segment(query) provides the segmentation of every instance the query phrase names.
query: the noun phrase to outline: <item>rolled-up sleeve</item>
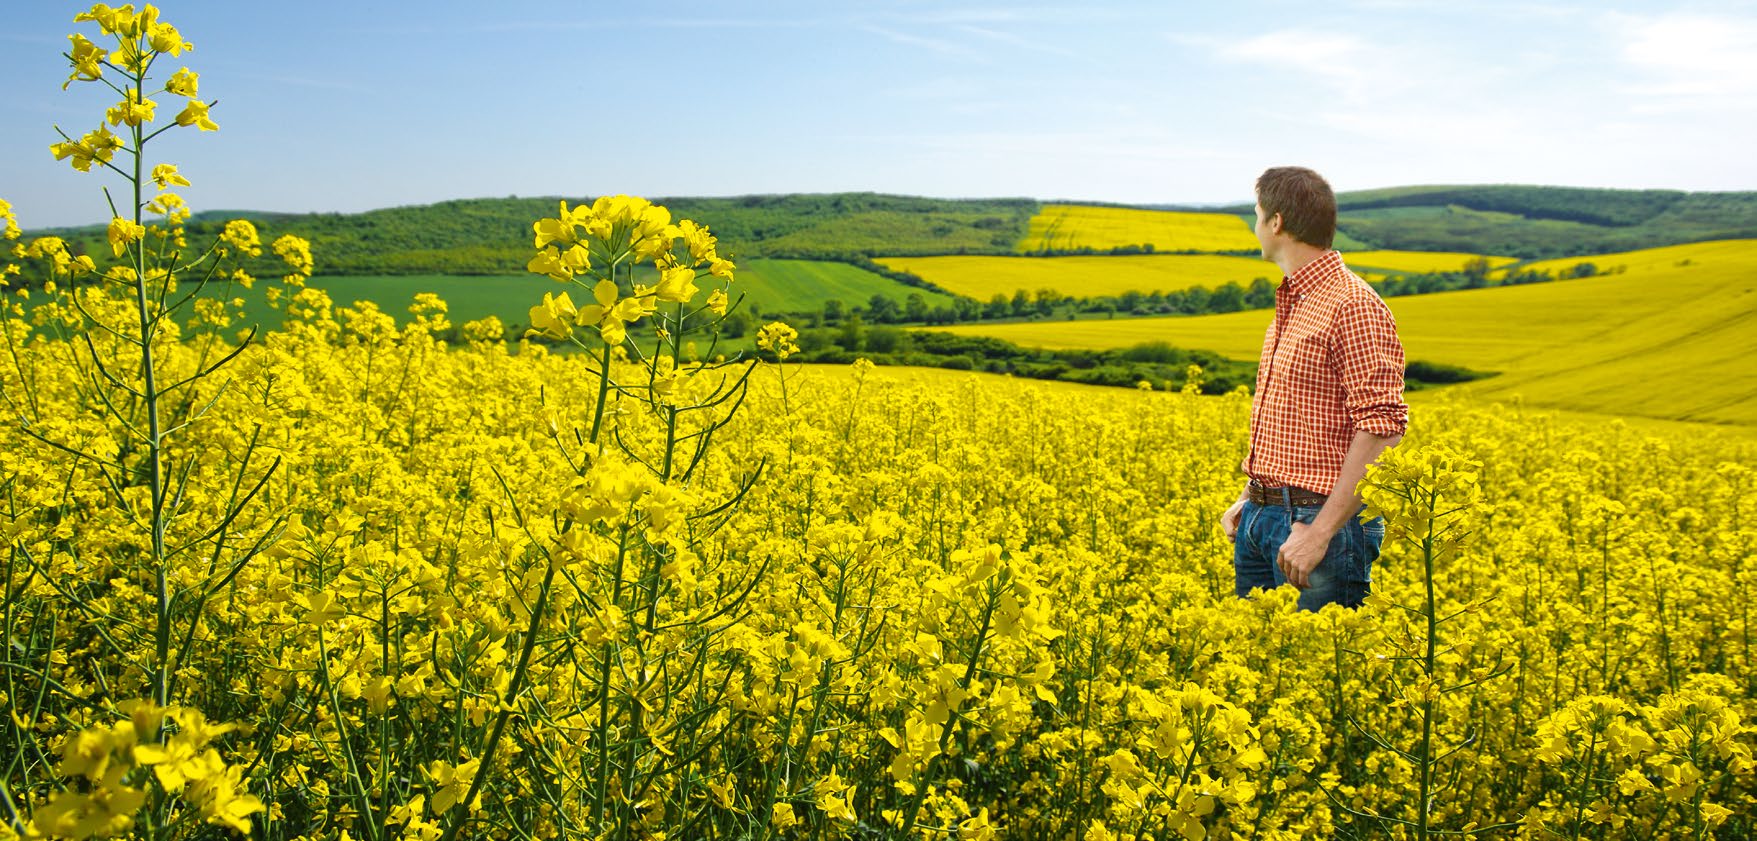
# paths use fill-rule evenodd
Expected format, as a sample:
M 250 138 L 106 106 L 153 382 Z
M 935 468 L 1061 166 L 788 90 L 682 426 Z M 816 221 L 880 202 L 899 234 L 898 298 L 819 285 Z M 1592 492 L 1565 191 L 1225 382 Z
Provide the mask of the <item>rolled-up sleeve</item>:
M 1355 430 L 1383 437 L 1401 436 L 1407 431 L 1409 406 L 1403 400 L 1405 356 L 1389 307 L 1375 295 L 1349 299 L 1337 310 L 1333 359 L 1344 393 L 1345 406 Z

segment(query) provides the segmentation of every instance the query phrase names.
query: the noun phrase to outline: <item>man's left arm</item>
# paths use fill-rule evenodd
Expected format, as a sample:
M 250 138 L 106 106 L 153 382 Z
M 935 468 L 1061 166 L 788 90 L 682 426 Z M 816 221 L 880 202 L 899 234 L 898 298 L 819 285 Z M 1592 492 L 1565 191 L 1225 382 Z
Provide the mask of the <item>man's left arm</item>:
M 1288 581 L 1302 590 L 1308 586 L 1310 573 L 1324 557 L 1330 542 L 1346 521 L 1358 511 L 1362 503 L 1358 487 L 1368 468 L 1383 451 L 1397 444 L 1402 436 L 1383 437 L 1364 431 L 1356 431 L 1353 437 L 1333 491 L 1310 525 L 1295 522 L 1279 554 L 1278 561 Z
M 1358 487 L 1369 467 L 1385 449 L 1397 445 L 1407 428 L 1408 408 L 1403 399 L 1404 352 L 1388 307 L 1377 296 L 1348 303 L 1338 313 L 1333 366 L 1341 384 L 1354 433 L 1336 481 L 1325 504 L 1309 526 L 1295 523 L 1277 561 L 1289 582 L 1302 589 L 1309 585 L 1309 574 L 1322 559 L 1333 536 L 1361 507 Z

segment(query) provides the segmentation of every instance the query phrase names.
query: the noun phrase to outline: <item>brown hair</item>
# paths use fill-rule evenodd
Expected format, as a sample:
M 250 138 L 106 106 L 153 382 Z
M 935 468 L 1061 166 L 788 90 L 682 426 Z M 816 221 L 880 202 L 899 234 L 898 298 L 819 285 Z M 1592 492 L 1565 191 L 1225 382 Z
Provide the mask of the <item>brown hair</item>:
M 1322 248 L 1332 248 L 1337 222 L 1337 202 L 1330 186 L 1316 171 L 1301 167 L 1277 167 L 1266 170 L 1256 182 L 1256 194 L 1266 219 L 1280 212 L 1284 230 L 1299 241 Z

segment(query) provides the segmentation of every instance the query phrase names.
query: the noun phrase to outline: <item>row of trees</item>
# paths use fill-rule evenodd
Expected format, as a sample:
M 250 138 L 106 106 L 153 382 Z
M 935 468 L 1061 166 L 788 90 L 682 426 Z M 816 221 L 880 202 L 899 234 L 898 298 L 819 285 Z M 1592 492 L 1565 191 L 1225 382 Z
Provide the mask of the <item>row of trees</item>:
M 660 199 L 677 217 L 714 219 L 712 227 L 732 258 L 773 257 L 843 260 L 873 270 L 869 255 L 1008 254 L 1024 234 L 1039 205 L 1028 199 L 938 199 L 870 193 L 839 193 Z M 526 198 L 514 197 L 457 200 L 355 213 L 288 214 L 255 212 L 200 213 L 186 225 L 191 238 L 218 236 L 227 220 L 248 218 L 267 241 L 286 232 L 304 237 L 322 257 L 320 271 L 328 275 L 511 274 L 522 272 L 530 256 L 531 220 L 555 213 L 559 197 Z M 110 249 L 102 226 L 31 232 L 61 236 L 74 254 L 106 255 Z M 266 277 L 275 269 L 271 255 L 244 267 Z M 572 204 L 590 203 L 585 197 L 567 200 Z
M 984 304 L 968 297 L 956 296 L 950 305 L 930 305 L 925 295 L 912 292 L 901 302 L 876 293 L 867 302 L 851 304 L 837 299 L 828 300 L 817 311 L 780 313 L 807 326 L 835 327 L 850 321 L 860 324 L 912 324 L 939 325 L 973 321 L 1054 319 L 1058 318 L 1210 314 L 1272 308 L 1275 304 L 1275 285 L 1264 276 L 1243 285 L 1230 281 L 1213 288 L 1199 287 L 1170 291 L 1129 291 L 1121 294 L 1076 298 L 1051 289 L 1017 290 L 1011 295 L 997 293 Z M 1602 272 L 1594 263 L 1583 261 L 1554 274 L 1541 270 L 1515 270 L 1497 277 L 1489 260 L 1479 257 L 1467 262 L 1458 272 L 1406 273 L 1371 282 L 1383 297 L 1389 297 L 1593 277 Z M 887 276 L 902 275 L 922 288 L 936 288 L 914 275 L 886 269 Z M 1621 265 L 1603 273 L 1621 271 Z

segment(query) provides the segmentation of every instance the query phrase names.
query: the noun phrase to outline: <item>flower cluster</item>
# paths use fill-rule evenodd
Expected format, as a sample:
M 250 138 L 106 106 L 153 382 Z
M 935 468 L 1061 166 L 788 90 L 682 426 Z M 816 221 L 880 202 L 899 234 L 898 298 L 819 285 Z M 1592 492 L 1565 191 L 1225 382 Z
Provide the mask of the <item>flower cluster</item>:
M 726 315 L 729 300 L 726 285 L 733 281 L 735 265 L 718 254 L 716 238 L 705 227 L 685 218 L 673 225 L 669 210 L 637 197 L 618 195 L 598 198 L 593 204 L 571 207 L 562 200 L 557 216 L 533 222 L 535 256 L 528 262 L 528 271 L 588 290 L 594 303 L 577 307 L 569 293 L 545 294 L 541 303 L 530 310 L 532 334 L 575 341 L 574 328 L 594 329 L 604 344 L 618 346 L 627 338 L 627 326 L 655 313 L 660 302 L 689 306 L 701 291 L 695 281 L 706 275 L 724 282 L 710 294 L 704 308 L 718 316 Z M 636 266 L 647 265 L 657 275 L 650 277 L 636 275 Z

